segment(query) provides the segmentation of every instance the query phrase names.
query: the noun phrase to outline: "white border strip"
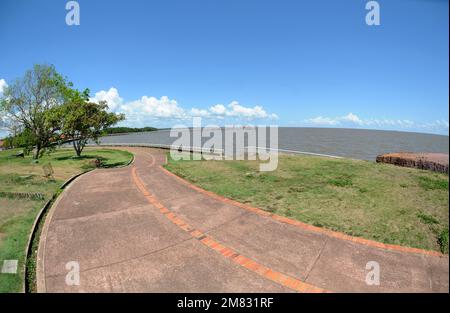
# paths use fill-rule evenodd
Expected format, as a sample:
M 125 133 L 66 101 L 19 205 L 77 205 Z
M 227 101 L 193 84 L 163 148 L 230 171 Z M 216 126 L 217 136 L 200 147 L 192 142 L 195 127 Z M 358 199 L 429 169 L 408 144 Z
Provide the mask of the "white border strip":
M 253 149 L 265 150 L 298 154 L 316 156 L 332 158 L 337 159 L 353 159 L 351 158 L 333 155 L 323 154 L 310 152 L 300 151 L 285 149 L 263 148 L 259 148 L 255 146 L 248 146 L 243 148 L 247 150 L 249 149 Z M 142 143 L 101 143 L 100 146 L 134 146 L 149 147 L 171 149 L 179 149 L 171 145 L 164 144 Z M 217 154 L 223 154 L 224 149 L 216 149 L 213 151 L 200 147 L 183 147 L 183 151 L 201 152 Z M 95 146 L 95 144 L 89 144 L 89 146 Z M 358 160 L 357 158 L 353 160 Z

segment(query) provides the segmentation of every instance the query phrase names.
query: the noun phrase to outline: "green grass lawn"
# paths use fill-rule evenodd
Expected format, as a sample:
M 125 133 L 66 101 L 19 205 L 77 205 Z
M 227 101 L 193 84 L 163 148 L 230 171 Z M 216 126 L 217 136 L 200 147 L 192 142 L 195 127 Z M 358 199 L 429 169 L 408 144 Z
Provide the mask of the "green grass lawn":
M 258 172 L 258 161 L 176 161 L 169 159 L 167 169 L 207 190 L 268 211 L 320 227 L 342 232 L 351 235 L 388 243 L 439 251 L 448 253 L 449 201 L 448 176 L 426 171 L 364 161 L 292 155 L 280 155 L 278 170 L 271 172 Z
M 74 175 L 94 168 L 93 160 L 100 157 L 104 167 L 112 167 L 126 164 L 132 159 L 132 154 L 126 151 L 97 148 L 86 148 L 81 158 L 75 158 L 73 149 L 60 149 L 39 159 L 38 163 L 33 163 L 31 157 L 19 158 L 13 157 L 19 150 L 0 151 L 0 267 L 4 260 L 18 259 L 20 272 L 16 275 L 0 273 L 0 292 L 20 292 L 23 286 L 23 266 L 25 259 L 25 249 L 32 225 L 38 212 L 59 188 L 63 182 Z M 45 164 L 51 164 L 54 172 L 54 180 L 45 178 L 43 168 Z

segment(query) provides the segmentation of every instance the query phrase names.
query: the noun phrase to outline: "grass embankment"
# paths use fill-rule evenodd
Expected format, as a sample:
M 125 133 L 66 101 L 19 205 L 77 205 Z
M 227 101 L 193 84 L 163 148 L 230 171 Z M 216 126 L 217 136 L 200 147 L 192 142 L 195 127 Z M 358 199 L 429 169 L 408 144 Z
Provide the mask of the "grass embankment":
M 449 201 L 448 176 L 421 170 L 363 161 L 292 155 L 280 155 L 278 170 L 271 172 L 258 172 L 258 161 L 176 161 L 169 159 L 167 169 L 205 189 L 235 200 L 252 205 L 271 212 L 317 226 L 386 243 L 439 251 L 448 253 Z
M 25 250 L 31 228 L 37 214 L 42 207 L 60 187 L 62 183 L 74 175 L 94 168 L 93 160 L 100 158 L 104 167 L 112 167 L 126 164 L 132 159 L 132 154 L 128 152 L 119 150 L 86 148 L 81 158 L 74 157 L 74 151 L 70 149 L 61 149 L 41 158 L 38 163 L 33 163 L 31 157 L 19 158 L 13 157 L 19 150 L 0 151 L 0 269 L 4 260 L 19 260 L 18 274 L 0 274 L 0 292 L 18 292 L 22 290 L 24 278 L 23 267 L 25 260 Z M 54 172 L 54 179 L 45 179 L 43 168 L 45 164 L 51 164 Z

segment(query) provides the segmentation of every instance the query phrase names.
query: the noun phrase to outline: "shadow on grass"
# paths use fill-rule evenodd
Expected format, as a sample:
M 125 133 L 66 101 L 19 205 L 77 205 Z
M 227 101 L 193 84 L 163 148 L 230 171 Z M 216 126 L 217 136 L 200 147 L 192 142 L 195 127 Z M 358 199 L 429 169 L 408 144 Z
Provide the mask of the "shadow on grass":
M 114 162 L 116 163 L 102 164 L 101 168 L 111 168 L 123 166 L 129 163 L 127 162 Z
M 59 161 L 70 160 L 77 160 L 94 159 L 98 158 L 102 159 L 103 158 L 92 155 L 86 155 L 78 156 L 70 155 L 68 156 L 63 156 L 54 158 L 54 159 Z

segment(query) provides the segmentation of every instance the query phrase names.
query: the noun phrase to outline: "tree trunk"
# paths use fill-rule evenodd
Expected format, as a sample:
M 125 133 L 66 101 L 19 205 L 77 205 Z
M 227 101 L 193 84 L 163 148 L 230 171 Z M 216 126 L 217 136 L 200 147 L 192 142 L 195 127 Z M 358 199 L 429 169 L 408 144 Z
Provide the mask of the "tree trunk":
M 84 147 L 83 141 L 81 140 L 74 140 L 73 142 L 73 146 L 76 153 L 77 157 L 80 157 Z
M 33 159 L 35 160 L 39 159 L 40 155 L 41 148 L 41 144 L 40 143 L 36 145 L 36 147 L 35 151 L 33 155 Z
M 79 148 L 80 154 L 80 156 L 85 146 L 85 142 L 84 140 L 80 140 L 79 144 Z
M 72 141 L 74 149 L 78 158 L 79 156 L 80 158 L 81 152 L 79 149 L 78 142 L 77 140 L 73 140 L 75 141 Z

